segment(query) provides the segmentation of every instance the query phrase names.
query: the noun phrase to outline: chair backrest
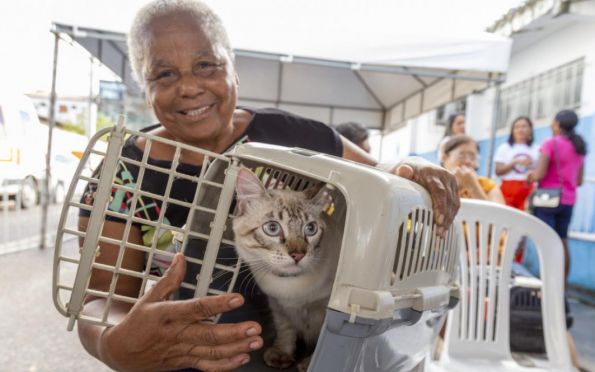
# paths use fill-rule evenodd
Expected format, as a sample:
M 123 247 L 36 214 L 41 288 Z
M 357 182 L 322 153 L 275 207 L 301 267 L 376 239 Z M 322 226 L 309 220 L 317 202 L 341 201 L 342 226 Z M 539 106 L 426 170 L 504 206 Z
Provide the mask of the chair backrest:
M 563 269 L 564 260 L 562 243 L 555 231 L 538 219 L 528 214 L 512 208 L 484 201 L 464 200 L 458 215 L 459 227 L 463 238 L 460 241 L 460 269 L 461 299 L 459 304 L 449 315 L 443 354 L 442 358 L 476 358 L 496 360 L 511 359 L 509 336 L 510 292 L 511 269 L 514 253 L 524 235 L 534 242 L 538 253 L 541 269 L 544 335 L 547 355 L 552 367 L 563 370 L 571 370 L 571 365 L 566 334 L 563 297 L 564 286 Z

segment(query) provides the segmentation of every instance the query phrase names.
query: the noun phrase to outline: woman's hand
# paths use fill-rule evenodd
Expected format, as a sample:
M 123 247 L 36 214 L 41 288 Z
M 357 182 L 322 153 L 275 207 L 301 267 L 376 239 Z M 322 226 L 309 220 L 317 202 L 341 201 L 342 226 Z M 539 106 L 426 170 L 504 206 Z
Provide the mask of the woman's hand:
M 471 189 L 480 186 L 478 181 L 477 176 L 474 170 L 468 167 L 462 166 L 464 167 L 457 167 L 454 171 L 454 175 L 460 190 L 465 189 Z
M 168 370 L 187 368 L 195 368 L 207 371 L 222 371 L 235 369 L 249 361 L 248 353 L 262 347 L 261 328 L 257 322 L 246 322 L 235 324 L 213 324 L 208 319 L 213 316 L 237 308 L 243 304 L 243 298 L 237 294 L 220 295 L 180 301 L 168 301 L 169 296 L 181 285 L 186 268 L 183 256 L 179 253 L 174 259 L 170 268 L 154 287 L 142 297 L 119 324 L 105 330 L 101 337 L 99 352 L 101 359 L 114 369 L 129 371 Z
M 490 200 L 504 204 L 504 201 L 498 188 L 496 186 L 497 195 L 490 197 L 484 190 L 474 169 L 466 166 L 456 167 L 453 173 L 459 188 L 459 196 L 465 198 L 484 200 Z
M 530 168 L 533 166 L 533 161 L 531 158 L 527 157 L 521 157 L 523 158 L 519 158 L 515 159 L 516 163 L 517 163 L 525 167 Z
M 446 231 L 453 221 L 458 211 L 460 204 L 457 182 L 455 176 L 443 168 L 436 166 L 421 158 L 411 157 L 402 162 L 399 166 L 396 167 L 394 173 L 399 176 L 409 179 L 419 184 L 427 190 L 431 196 L 434 215 L 434 221 L 438 228 L 438 235 L 444 236 Z

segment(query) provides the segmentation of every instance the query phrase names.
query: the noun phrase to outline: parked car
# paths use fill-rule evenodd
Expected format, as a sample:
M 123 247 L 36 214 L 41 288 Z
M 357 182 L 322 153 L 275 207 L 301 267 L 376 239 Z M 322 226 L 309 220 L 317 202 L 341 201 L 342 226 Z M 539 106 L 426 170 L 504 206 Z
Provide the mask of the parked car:
M 40 123 L 35 109 L 31 100 L 22 94 L 12 94 L 5 92 L 0 92 L 0 204 L 5 198 L 19 202 L 19 207 L 28 208 L 38 205 L 45 176 L 48 127 Z M 78 159 L 76 154 L 80 154 L 85 147 L 87 142 L 86 137 L 56 129 L 53 134 L 52 169 L 50 183 L 50 200 L 56 202 L 62 202 L 67 188 L 78 164 Z

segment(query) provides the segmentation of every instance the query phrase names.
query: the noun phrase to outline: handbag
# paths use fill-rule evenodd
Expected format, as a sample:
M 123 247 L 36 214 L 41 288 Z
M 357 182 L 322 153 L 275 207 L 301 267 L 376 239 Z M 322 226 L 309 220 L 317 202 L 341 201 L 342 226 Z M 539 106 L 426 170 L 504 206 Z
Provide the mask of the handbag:
M 542 208 L 547 208 L 552 209 L 556 208 L 560 205 L 561 201 L 562 191 L 562 179 L 560 175 L 560 168 L 557 147 L 556 142 L 554 137 L 553 141 L 554 149 L 554 159 L 556 166 L 556 172 L 560 183 L 560 187 L 556 188 L 538 188 L 530 195 L 529 201 L 530 209 L 532 210 L 537 207 Z

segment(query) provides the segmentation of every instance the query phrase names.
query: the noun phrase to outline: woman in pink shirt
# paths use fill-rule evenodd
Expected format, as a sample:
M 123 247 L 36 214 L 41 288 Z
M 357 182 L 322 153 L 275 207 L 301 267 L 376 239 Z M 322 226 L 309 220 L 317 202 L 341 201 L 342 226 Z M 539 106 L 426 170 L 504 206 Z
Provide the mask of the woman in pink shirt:
M 535 207 L 534 215 L 542 220 L 555 230 L 563 241 L 565 252 L 565 274 L 568 275 L 570 264 L 567 241 L 567 232 L 576 198 L 576 188 L 582 184 L 584 159 L 587 150 L 585 142 L 574 130 L 579 121 L 575 112 L 570 110 L 563 110 L 557 113 L 551 127 L 554 136 L 543 143 L 540 149 L 540 153 L 536 169 L 528 175 L 528 182 L 539 182 L 539 188 L 562 188 L 560 206 L 553 208 Z

